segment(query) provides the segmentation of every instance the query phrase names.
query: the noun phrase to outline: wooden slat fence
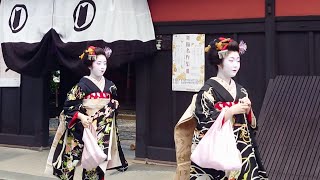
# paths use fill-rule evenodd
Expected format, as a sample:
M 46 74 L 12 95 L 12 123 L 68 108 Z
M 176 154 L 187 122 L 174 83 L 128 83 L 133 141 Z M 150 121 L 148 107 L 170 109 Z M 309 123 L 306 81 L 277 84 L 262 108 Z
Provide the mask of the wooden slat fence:
M 319 148 L 320 140 L 320 76 L 277 76 L 275 79 L 270 81 L 268 86 L 258 120 L 259 129 L 258 136 L 259 147 L 264 164 L 271 180 L 289 179 L 320 180 L 320 152 Z

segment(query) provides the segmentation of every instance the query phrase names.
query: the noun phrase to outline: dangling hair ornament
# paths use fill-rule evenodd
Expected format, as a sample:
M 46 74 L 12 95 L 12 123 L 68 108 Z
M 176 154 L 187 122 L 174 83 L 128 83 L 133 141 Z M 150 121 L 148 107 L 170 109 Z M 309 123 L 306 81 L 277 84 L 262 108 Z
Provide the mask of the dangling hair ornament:
M 242 55 L 246 52 L 247 48 L 247 45 L 242 39 L 239 44 L 239 54 Z
M 103 49 L 105 53 L 107 59 L 111 56 L 112 52 L 112 50 L 108 47 L 106 47 Z
M 210 48 L 211 50 L 211 45 L 207 45 L 209 46 L 205 47 L 205 51 L 206 53 L 209 52 Z
M 81 61 L 82 60 L 83 60 L 85 53 L 84 51 L 79 57 Z

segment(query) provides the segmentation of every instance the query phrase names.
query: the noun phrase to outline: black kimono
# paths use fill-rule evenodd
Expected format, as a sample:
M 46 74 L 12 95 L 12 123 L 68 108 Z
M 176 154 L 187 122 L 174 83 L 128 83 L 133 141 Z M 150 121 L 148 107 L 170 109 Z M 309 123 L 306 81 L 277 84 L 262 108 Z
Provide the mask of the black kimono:
M 116 88 L 113 82 L 103 78 L 103 82 L 102 87 L 99 87 L 93 80 L 88 77 L 83 77 L 77 85 L 75 85 L 67 95 L 63 111 L 60 117 L 60 124 L 51 148 L 47 163 L 47 171 L 51 172 L 53 167 L 53 175 L 61 179 L 73 179 L 75 167 L 81 163 L 81 157 L 83 150 L 83 144 L 82 137 L 84 128 L 81 122 L 78 118 L 78 112 L 93 117 L 93 125 L 97 127 L 96 131 L 98 139 L 98 144 L 108 157 L 105 161 L 95 169 L 91 170 L 83 170 L 82 178 L 87 180 L 95 179 L 99 180 L 104 178 L 105 171 L 109 169 L 117 169 L 120 171 L 125 171 L 128 165 L 121 148 L 116 121 L 116 113 L 115 104 L 110 101 L 116 98 Z
M 233 116 L 232 122 L 234 127 L 234 134 L 236 138 L 237 147 L 241 153 L 242 159 L 242 167 L 241 171 L 234 171 L 226 172 L 213 169 L 208 169 L 200 167 L 193 162 L 191 162 L 190 173 L 190 179 L 193 180 L 199 179 L 228 180 L 243 180 L 264 179 L 268 179 L 265 171 L 260 159 L 256 143 L 254 139 L 254 129 L 256 129 L 256 120 L 251 110 L 248 114 L 240 114 Z M 196 98 L 195 107 L 196 127 L 194 133 L 192 143 L 192 149 L 194 149 L 202 138 L 218 117 L 222 108 L 227 108 L 239 102 L 238 100 L 248 95 L 245 89 L 241 85 L 237 84 L 232 80 L 231 85 L 225 84 L 223 82 L 220 78 L 215 77 L 206 81 L 205 85 L 201 89 Z

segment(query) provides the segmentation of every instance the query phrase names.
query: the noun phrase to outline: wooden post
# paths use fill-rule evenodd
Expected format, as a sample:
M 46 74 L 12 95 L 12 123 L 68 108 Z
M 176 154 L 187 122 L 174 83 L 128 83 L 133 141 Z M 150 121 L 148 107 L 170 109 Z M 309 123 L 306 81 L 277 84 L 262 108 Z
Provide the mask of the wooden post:
M 314 53 L 315 48 L 314 37 L 314 32 L 311 32 L 311 30 L 308 34 L 308 44 L 309 48 L 308 46 L 309 53 L 308 51 L 309 57 L 309 75 L 314 76 L 315 74 L 315 66 L 316 68 L 315 61 L 315 51 Z
M 136 62 L 136 154 L 135 152 L 136 158 L 144 158 L 148 157 L 147 146 L 148 148 L 149 142 L 149 134 L 150 112 L 150 76 L 150 63 L 147 58 L 146 60 L 141 60 Z
M 266 48 L 266 86 L 268 85 L 269 79 L 274 79 L 277 74 L 277 66 L 276 61 L 277 63 L 276 50 L 276 33 L 275 14 L 275 0 L 266 0 L 265 11 L 265 28 Z

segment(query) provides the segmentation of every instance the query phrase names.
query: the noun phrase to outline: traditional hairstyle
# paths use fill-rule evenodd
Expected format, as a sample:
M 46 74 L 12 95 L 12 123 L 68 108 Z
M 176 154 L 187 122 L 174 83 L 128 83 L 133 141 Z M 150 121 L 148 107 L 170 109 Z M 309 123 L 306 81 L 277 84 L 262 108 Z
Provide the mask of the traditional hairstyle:
M 247 45 L 242 40 L 239 45 L 238 42 L 234 41 L 233 39 L 229 38 L 219 37 L 221 38 L 215 39 L 215 40 L 210 42 L 209 44 L 205 49 L 206 54 L 206 58 L 209 62 L 211 64 L 216 66 L 222 63 L 222 60 L 227 56 L 229 51 L 235 51 L 239 52 L 240 55 L 244 54 L 247 49 Z
M 92 66 L 93 61 L 95 61 L 96 60 L 98 55 L 104 55 L 106 58 L 107 59 L 111 56 L 112 52 L 112 50 L 108 47 L 103 48 L 93 46 L 89 46 L 79 57 L 87 67 Z

